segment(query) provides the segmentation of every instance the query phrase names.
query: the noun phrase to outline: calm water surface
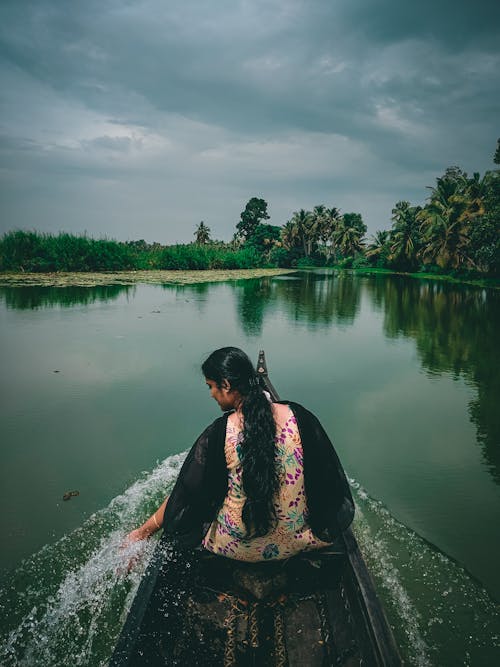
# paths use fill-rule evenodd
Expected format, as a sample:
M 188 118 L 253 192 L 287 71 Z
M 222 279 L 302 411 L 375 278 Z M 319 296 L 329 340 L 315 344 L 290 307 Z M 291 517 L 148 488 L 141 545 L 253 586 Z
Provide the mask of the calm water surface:
M 1 664 L 66 664 L 105 664 L 141 574 L 120 574 L 119 543 L 124 533 L 145 518 L 171 487 L 184 452 L 207 423 L 220 414 L 200 376 L 199 365 L 210 351 L 225 344 L 241 346 L 255 359 L 260 348 L 265 348 L 273 382 L 283 396 L 303 403 L 317 414 L 334 441 L 352 483 L 358 507 L 355 529 L 409 665 L 500 665 L 500 571 L 500 370 L 499 355 L 500 295 L 496 292 L 392 276 L 358 277 L 319 271 L 283 277 L 187 286 L 153 286 L 78 288 L 0 288 L 1 398 L 0 406 L 2 535 Z M 81 495 L 63 503 L 62 494 L 77 489 Z

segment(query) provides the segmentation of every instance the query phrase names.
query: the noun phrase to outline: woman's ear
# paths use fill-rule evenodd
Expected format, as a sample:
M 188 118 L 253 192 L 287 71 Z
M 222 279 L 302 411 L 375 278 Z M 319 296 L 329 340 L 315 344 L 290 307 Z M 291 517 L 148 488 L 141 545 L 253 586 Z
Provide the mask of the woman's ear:
M 230 392 L 231 388 L 230 384 L 227 379 L 224 378 L 221 383 L 221 389 L 223 389 Z

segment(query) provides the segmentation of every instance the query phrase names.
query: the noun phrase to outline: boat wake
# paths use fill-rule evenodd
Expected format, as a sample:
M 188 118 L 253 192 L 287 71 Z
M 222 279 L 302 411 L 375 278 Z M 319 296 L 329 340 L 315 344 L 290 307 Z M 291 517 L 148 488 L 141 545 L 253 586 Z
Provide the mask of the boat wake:
M 136 543 L 123 548 L 122 544 L 126 534 L 158 506 L 173 484 L 186 454 L 168 457 L 153 472 L 143 476 L 121 495 L 113 499 L 109 506 L 91 516 L 80 528 L 26 560 L 13 572 L 10 580 L 0 593 L 0 664 L 5 667 L 17 665 L 53 667 L 64 665 L 106 665 L 108 661 L 145 568 L 154 548 L 155 540 Z M 129 573 L 128 566 L 132 559 L 137 563 Z
M 81 527 L 26 560 L 12 573 L 0 592 L 0 665 L 7 667 L 16 665 L 55 667 L 66 665 L 102 666 L 107 664 L 154 546 L 154 541 L 144 542 L 122 548 L 124 536 L 158 506 L 172 487 L 185 454 L 168 457 L 150 473 L 145 474 L 121 495 L 113 499 L 109 506 L 92 515 Z M 354 529 L 401 648 L 406 664 L 421 666 L 433 665 L 488 664 L 490 652 L 500 646 L 500 624 L 498 612 L 485 591 L 459 566 L 393 518 L 383 505 L 369 496 L 356 481 L 350 480 L 358 508 Z M 130 559 L 136 559 L 139 563 L 128 573 Z
M 491 665 L 500 663 L 500 610 L 484 588 L 462 566 L 395 519 L 381 502 L 370 497 L 357 481 L 350 480 L 357 507 L 354 531 L 381 598 L 406 664 L 419 666 Z

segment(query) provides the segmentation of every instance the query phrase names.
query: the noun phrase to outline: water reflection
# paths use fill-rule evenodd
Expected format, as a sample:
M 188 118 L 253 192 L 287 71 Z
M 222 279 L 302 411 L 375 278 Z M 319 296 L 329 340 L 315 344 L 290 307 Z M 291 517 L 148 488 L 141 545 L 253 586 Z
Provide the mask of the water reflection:
M 213 283 L 205 282 L 204 283 L 184 284 L 179 284 L 175 285 L 169 284 L 163 284 L 162 287 L 166 291 L 175 293 L 177 303 L 193 303 L 200 314 L 204 313 L 210 290 L 213 286 Z
M 318 324 L 329 325 L 334 323 L 339 325 L 352 326 L 359 311 L 361 290 L 359 281 L 352 275 L 335 276 L 332 272 L 324 273 L 303 272 L 300 281 L 273 281 L 276 288 L 274 294 L 275 300 L 285 307 L 289 316 L 293 321 L 306 323 L 313 326 Z
M 462 377 L 477 389 L 477 397 L 469 403 L 469 415 L 477 430 L 477 439 L 482 447 L 486 463 L 496 481 L 500 484 L 500 412 L 497 407 L 500 394 L 500 349 L 497 338 L 500 322 L 500 295 L 493 291 L 464 286 L 457 286 L 444 283 L 423 283 L 399 277 L 394 277 L 390 280 L 378 278 L 368 282 L 366 288 L 373 302 L 384 314 L 384 334 L 390 338 L 402 337 L 414 340 L 421 365 L 431 374 L 438 375 L 449 372 L 455 379 Z
M 68 307 L 76 305 L 88 305 L 98 302 L 104 302 L 116 300 L 123 293 L 133 297 L 136 287 L 132 285 L 108 285 L 106 286 L 82 287 L 73 286 L 69 287 L 55 287 L 51 286 L 43 287 L 38 286 L 8 287 L 0 288 L 0 302 L 4 301 L 7 308 L 21 310 L 33 310 L 41 308 L 57 306 Z
M 209 292 L 213 284 L 208 282 L 201 282 L 203 283 L 183 284 L 172 285 L 168 284 L 163 284 L 162 287 L 166 290 L 175 290 L 176 294 L 181 295 L 187 295 L 206 296 Z
M 268 277 L 260 280 L 239 281 L 235 286 L 236 304 L 238 314 L 241 326 L 245 334 L 249 336 L 258 336 L 261 334 L 265 310 L 271 305 L 272 299 L 272 282 Z
M 235 287 L 238 314 L 241 326 L 245 334 L 251 336 L 261 336 L 265 312 L 277 309 L 284 310 L 290 321 L 312 327 L 319 325 L 329 326 L 333 324 L 352 326 L 359 312 L 361 289 L 359 281 L 352 275 L 337 277 L 331 272 L 326 273 L 302 272 L 298 279 L 266 278 L 256 281 L 239 281 Z
M 305 271 L 290 277 L 267 278 L 243 280 L 216 286 L 233 292 L 239 325 L 246 336 L 261 337 L 266 315 L 276 311 L 284 313 L 288 322 L 308 328 L 353 327 L 361 311 L 362 296 L 368 299 L 372 309 L 383 314 L 383 334 L 390 339 L 404 338 L 414 341 L 421 366 L 430 375 L 449 374 L 456 379 L 461 377 L 476 388 L 478 394 L 469 404 L 469 414 L 484 454 L 485 461 L 496 481 L 500 484 L 500 411 L 497 406 L 500 393 L 500 350 L 496 337 L 500 322 L 500 295 L 495 291 L 431 281 L 423 282 L 399 276 L 384 276 L 360 277 L 350 274 L 335 274 L 330 271 Z M 0 299 L 9 309 L 30 310 L 56 306 L 68 307 L 117 300 L 120 295 L 135 296 L 137 286 L 110 285 L 91 287 L 0 287 Z M 163 289 L 174 293 L 179 304 L 191 303 L 202 313 L 214 289 L 213 282 L 185 285 L 162 285 Z

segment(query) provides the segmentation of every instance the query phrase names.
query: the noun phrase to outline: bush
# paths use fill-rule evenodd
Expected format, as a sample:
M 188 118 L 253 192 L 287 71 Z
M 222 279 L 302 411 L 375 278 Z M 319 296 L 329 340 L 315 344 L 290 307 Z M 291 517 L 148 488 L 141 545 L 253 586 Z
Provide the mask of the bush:
M 163 269 L 180 270 L 227 269 L 237 269 L 254 268 L 262 265 L 262 256 L 252 247 L 246 247 L 236 250 L 226 247 L 206 245 L 188 244 L 165 247 L 162 253 L 159 267 Z
M 351 256 L 349 257 L 343 258 L 337 263 L 338 268 L 343 269 L 348 269 L 352 268 L 353 262 L 353 257 Z
M 297 268 L 308 268 L 318 266 L 317 261 L 313 258 L 309 256 L 310 257 L 302 257 L 297 260 L 296 264 Z
M 209 268 L 209 260 L 207 255 L 203 248 L 194 244 L 184 245 L 167 246 L 163 251 L 161 255 L 160 268 L 170 270 L 201 270 Z
M 274 247 L 271 252 L 269 256 L 269 262 L 271 266 L 282 268 L 286 268 L 292 266 L 293 255 L 291 252 L 282 247 Z
M 421 272 L 438 275 L 443 273 L 442 269 L 438 265 L 432 264 L 421 264 L 418 269 L 418 272 Z
M 254 248 L 250 247 L 249 248 L 245 248 L 235 251 L 228 251 L 224 258 L 224 269 L 248 269 L 262 266 L 262 257 Z
M 13 231 L 5 234 L 0 242 L 0 269 L 5 271 L 12 270 L 30 271 L 29 262 L 41 256 L 42 246 L 42 237 L 34 232 Z M 45 262 L 45 258 L 40 258 Z
M 362 268 L 370 266 L 368 259 L 362 254 L 358 254 L 355 258 L 352 263 L 352 267 L 353 269 Z

